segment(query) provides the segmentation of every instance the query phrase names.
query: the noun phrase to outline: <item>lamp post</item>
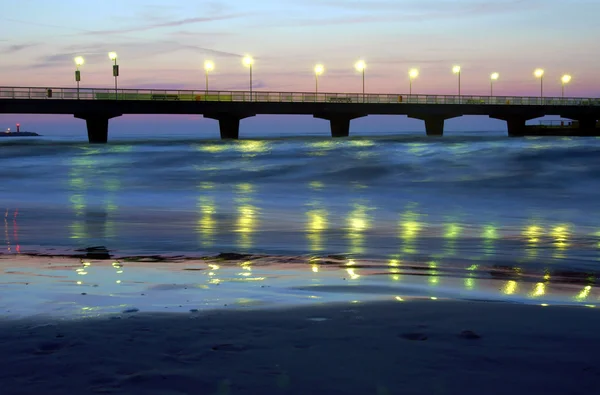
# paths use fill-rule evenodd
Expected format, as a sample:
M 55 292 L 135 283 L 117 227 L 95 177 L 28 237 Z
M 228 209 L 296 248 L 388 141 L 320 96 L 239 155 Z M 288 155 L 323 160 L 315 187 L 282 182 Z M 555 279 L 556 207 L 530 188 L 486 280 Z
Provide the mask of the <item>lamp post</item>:
M 360 60 L 355 63 L 355 69 L 362 74 L 362 93 L 363 103 L 365 100 L 365 74 L 366 64 L 364 60 Z
M 413 96 L 412 95 L 412 85 L 413 79 L 417 78 L 419 74 L 419 71 L 416 69 L 411 69 L 409 72 L 409 95 Z
M 205 78 L 205 93 L 206 97 L 208 95 L 209 87 L 209 72 L 211 72 L 214 70 L 215 66 L 213 62 L 209 60 L 208 60 L 204 62 Z M 205 100 L 207 99 L 205 96 Z
M 493 92 L 493 87 L 494 81 L 498 80 L 499 78 L 499 73 L 495 72 L 490 75 L 491 84 L 490 82 L 490 96 L 494 97 Z
M 314 67 L 315 79 L 315 93 L 317 96 L 318 92 L 318 77 L 324 73 L 324 67 L 322 64 L 318 64 Z
M 543 82 L 544 70 L 539 68 L 534 71 L 534 75 L 535 77 L 540 79 L 540 97 L 543 98 Z
M 108 55 L 110 60 L 114 62 L 113 67 L 113 74 L 115 81 L 115 100 L 118 100 L 118 84 L 117 80 L 119 75 L 119 67 L 117 63 L 117 53 L 115 52 L 110 52 Z
M 75 78 L 77 85 L 77 98 L 79 101 L 80 96 L 79 93 L 81 76 L 79 68 L 84 64 L 84 59 L 82 56 L 78 56 L 74 58 L 74 61 L 76 65 Z
M 249 68 L 250 84 L 250 98 L 252 102 L 252 67 L 254 62 L 253 58 L 248 55 L 244 57 L 242 63 L 243 61 L 244 66 L 248 67 Z
M 570 75 L 566 74 L 562 76 L 561 80 L 562 84 L 561 83 L 562 93 L 562 97 L 564 100 L 565 92 L 565 85 L 569 83 L 570 82 L 572 77 Z
M 458 77 L 458 95 L 460 98 L 461 94 L 461 68 L 459 65 L 455 65 L 456 66 L 453 66 L 452 71 L 455 75 L 456 73 Z

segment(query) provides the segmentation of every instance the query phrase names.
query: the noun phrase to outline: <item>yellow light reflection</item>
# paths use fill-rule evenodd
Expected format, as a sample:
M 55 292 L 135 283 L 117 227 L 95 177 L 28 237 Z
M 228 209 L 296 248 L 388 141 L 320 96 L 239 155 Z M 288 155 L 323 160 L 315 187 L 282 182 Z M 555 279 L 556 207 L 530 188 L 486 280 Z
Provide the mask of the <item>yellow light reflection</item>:
M 313 181 L 309 183 L 310 190 L 311 189 L 316 190 L 320 190 L 324 188 L 324 184 L 321 182 L 317 181 Z
M 429 268 L 431 269 L 429 273 L 429 282 L 432 286 L 434 285 L 438 285 L 440 280 L 440 277 L 436 275 L 439 273 L 436 269 L 438 267 L 438 263 L 435 261 L 430 261 L 428 264 Z
M 368 208 L 366 206 L 359 204 L 355 204 L 353 209 L 349 214 L 347 219 L 348 227 L 348 236 L 351 241 L 351 253 L 355 254 L 359 254 L 363 252 L 364 234 L 370 227 L 370 219 L 367 213 Z
M 488 256 L 494 254 L 495 250 L 495 243 L 498 236 L 498 232 L 496 226 L 489 224 L 491 225 L 485 225 L 483 229 L 482 236 L 484 240 L 484 255 Z
M 568 247 L 568 240 L 570 233 L 568 225 L 560 225 L 562 226 L 557 226 L 553 228 L 551 233 L 553 238 L 555 242 L 555 246 L 559 249 L 564 249 Z
M 509 295 L 513 294 L 517 291 L 517 287 L 518 285 L 516 281 L 512 280 L 511 280 L 507 282 L 503 289 L 503 293 Z
M 540 227 L 535 225 L 531 225 L 527 227 L 523 233 L 524 235 L 527 239 L 528 243 L 533 244 L 537 244 L 540 240 L 540 238 L 543 233 L 543 229 Z
M 270 142 L 266 141 L 248 140 L 239 140 L 235 146 L 238 151 L 242 153 L 244 157 L 253 157 L 260 153 L 264 153 L 270 151 L 271 147 L 270 146 Z
M 326 155 L 327 151 L 331 150 L 336 147 L 335 146 L 336 144 L 333 140 L 329 139 L 331 140 L 326 140 L 317 142 L 309 143 L 308 145 L 311 149 L 309 155 L 314 156 L 322 156 Z
M 409 210 L 402 214 L 399 226 L 400 226 L 400 237 L 403 242 L 403 252 L 409 254 L 413 254 L 417 252 L 414 246 L 415 240 L 418 236 L 419 233 L 422 228 L 422 225 L 419 221 L 419 214 L 413 211 Z
M 467 278 L 464 280 L 465 288 L 469 290 L 470 290 L 474 289 L 475 285 L 475 280 L 472 278 Z
M 532 295 L 534 297 L 543 296 L 546 292 L 544 283 L 537 283 L 534 288 Z
M 200 145 L 196 146 L 196 149 L 203 152 L 214 153 L 219 153 L 224 151 L 228 149 L 229 147 L 228 145 L 222 144 L 202 144 L 204 145 Z
M 352 280 L 358 279 L 360 276 L 355 271 L 355 269 L 352 269 L 348 268 L 346 270 Z
M 196 227 L 196 231 L 201 237 L 201 245 L 207 247 L 214 245 L 214 238 L 217 228 L 215 199 L 210 197 L 202 196 L 198 198 L 197 208 L 200 214 L 200 217 L 197 222 Z
M 240 248 L 247 249 L 252 248 L 253 244 L 252 234 L 256 231 L 258 218 L 258 208 L 252 204 L 252 199 L 251 195 L 255 190 L 254 186 L 249 183 L 240 183 L 235 186 L 236 192 L 240 195 L 234 200 L 240 205 L 237 207 L 238 217 L 236 225 L 236 231 L 239 235 L 238 240 L 238 245 Z
M 307 237 L 310 243 L 310 251 L 321 251 L 324 249 L 323 236 L 323 232 L 327 231 L 328 223 L 328 219 L 327 221 L 328 214 L 325 209 L 316 209 L 306 212 L 307 220 L 306 225 Z
M 457 238 L 461 235 L 462 229 L 459 224 L 455 223 L 452 223 L 447 225 L 445 230 L 444 237 L 447 238 L 452 239 Z
M 589 297 L 592 287 L 588 285 L 589 286 L 584 287 L 584 288 L 576 297 L 577 300 L 579 301 L 583 301 Z
M 240 233 L 239 244 L 243 248 L 251 248 L 253 244 L 252 237 L 252 233 L 254 233 L 256 225 L 256 220 L 257 208 L 253 206 L 249 205 L 243 205 L 238 208 L 238 213 L 239 215 L 237 223 L 237 227 L 236 231 Z

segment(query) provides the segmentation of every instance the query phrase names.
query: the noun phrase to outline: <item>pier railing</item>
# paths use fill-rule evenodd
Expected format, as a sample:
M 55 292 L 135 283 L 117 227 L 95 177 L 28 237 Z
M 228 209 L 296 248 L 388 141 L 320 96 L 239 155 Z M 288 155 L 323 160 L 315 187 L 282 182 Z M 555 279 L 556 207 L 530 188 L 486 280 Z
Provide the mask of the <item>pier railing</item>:
M 354 103 L 393 104 L 431 104 L 492 105 L 529 105 L 600 106 L 600 98 L 525 97 L 517 96 L 430 95 L 414 94 L 381 94 L 297 92 L 237 91 L 175 90 L 141 89 L 118 89 L 80 88 L 14 87 L 0 87 L 0 99 L 76 100 L 116 100 L 139 101 L 177 101 L 218 102 L 257 102 L 280 103 Z

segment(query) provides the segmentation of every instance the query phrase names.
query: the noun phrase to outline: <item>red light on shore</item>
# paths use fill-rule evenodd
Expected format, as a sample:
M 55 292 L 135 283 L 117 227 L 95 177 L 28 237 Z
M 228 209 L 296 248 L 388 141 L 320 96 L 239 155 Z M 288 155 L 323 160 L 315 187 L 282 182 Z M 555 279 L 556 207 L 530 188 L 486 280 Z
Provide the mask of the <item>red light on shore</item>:
M 20 124 L 18 123 L 15 125 L 18 127 L 20 127 Z

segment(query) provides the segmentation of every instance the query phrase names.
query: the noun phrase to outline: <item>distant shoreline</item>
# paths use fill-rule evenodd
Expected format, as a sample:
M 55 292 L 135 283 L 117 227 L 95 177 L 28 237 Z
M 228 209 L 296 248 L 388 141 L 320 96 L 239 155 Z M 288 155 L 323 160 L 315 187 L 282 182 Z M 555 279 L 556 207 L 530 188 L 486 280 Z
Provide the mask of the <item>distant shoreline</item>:
M 4 133 L 0 133 L 0 137 L 23 137 L 36 136 L 40 136 L 40 135 L 34 132 L 2 132 Z

